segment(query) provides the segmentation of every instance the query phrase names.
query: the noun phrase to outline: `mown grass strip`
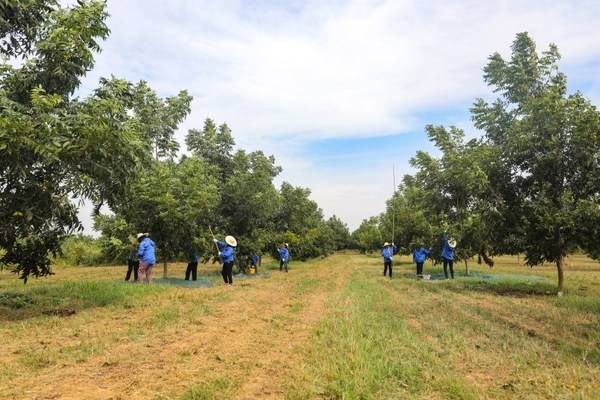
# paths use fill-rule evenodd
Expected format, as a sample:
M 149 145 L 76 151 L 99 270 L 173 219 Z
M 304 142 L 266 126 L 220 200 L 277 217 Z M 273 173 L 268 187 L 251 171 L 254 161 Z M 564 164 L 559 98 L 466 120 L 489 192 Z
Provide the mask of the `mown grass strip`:
M 435 351 L 411 332 L 404 319 L 397 311 L 388 292 L 381 286 L 389 284 L 387 280 L 367 278 L 362 274 L 355 274 L 341 295 L 332 306 L 332 312 L 322 322 L 314 334 L 307 365 L 303 368 L 304 378 L 291 385 L 287 394 L 287 399 L 317 398 L 340 399 L 382 399 L 402 397 L 420 397 L 432 392 L 441 393 L 445 399 L 477 399 L 476 392 L 439 362 Z
M 66 316 L 72 313 L 83 309 L 116 305 L 131 308 L 135 306 L 135 298 L 166 289 L 152 285 L 146 285 L 118 283 L 110 281 L 94 281 L 72 282 L 68 281 L 56 284 L 7 291 L 0 294 L 0 316 L 8 320 L 25 318 L 43 315 L 49 315 Z

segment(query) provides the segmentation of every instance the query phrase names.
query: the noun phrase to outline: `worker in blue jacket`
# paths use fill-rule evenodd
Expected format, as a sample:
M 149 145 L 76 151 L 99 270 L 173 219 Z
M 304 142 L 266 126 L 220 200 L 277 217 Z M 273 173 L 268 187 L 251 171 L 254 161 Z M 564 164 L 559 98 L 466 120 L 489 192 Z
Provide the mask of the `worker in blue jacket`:
M 454 280 L 453 263 L 455 256 L 455 252 L 456 242 L 454 239 L 450 239 L 449 241 L 447 233 L 444 233 L 442 240 L 442 250 L 441 255 L 445 277 L 448 280 L 448 273 L 447 269 L 449 266 L 451 277 Z
M 136 236 L 139 244 L 138 247 L 137 256 L 139 260 L 138 277 L 138 281 L 142 283 L 151 283 L 152 275 L 152 268 L 156 262 L 155 252 L 156 248 L 155 242 L 150 238 L 148 233 L 140 233 Z
M 424 263 L 426 260 L 431 251 L 430 249 L 427 249 L 423 247 L 418 247 L 413 250 L 413 260 L 416 265 L 417 275 L 417 277 L 422 278 L 423 276 L 423 269 Z
M 384 276 L 386 276 L 389 269 L 389 274 L 390 280 L 392 277 L 392 266 L 393 262 L 392 260 L 393 256 L 398 252 L 398 247 L 391 243 L 385 242 L 381 252 L 384 260 Z
M 290 254 L 289 250 L 288 245 L 289 244 L 285 243 L 277 250 L 279 251 L 280 259 L 280 271 L 282 271 L 284 267 L 285 268 L 285 272 L 288 272 L 288 266 Z
M 189 280 L 191 275 L 193 281 L 197 281 L 197 270 L 199 259 L 197 252 L 194 250 L 190 252 L 189 256 L 189 260 L 185 274 L 185 280 Z
M 250 262 L 252 267 L 254 267 L 256 275 L 257 273 L 258 275 L 258 269 L 260 261 L 260 257 L 255 253 L 253 253 L 250 258 Z
M 224 242 L 219 240 L 215 239 L 214 240 L 219 250 L 219 256 L 222 262 L 222 276 L 226 285 L 232 285 L 233 281 L 233 266 L 235 258 L 235 254 L 237 245 L 236 239 L 232 236 L 226 236 Z

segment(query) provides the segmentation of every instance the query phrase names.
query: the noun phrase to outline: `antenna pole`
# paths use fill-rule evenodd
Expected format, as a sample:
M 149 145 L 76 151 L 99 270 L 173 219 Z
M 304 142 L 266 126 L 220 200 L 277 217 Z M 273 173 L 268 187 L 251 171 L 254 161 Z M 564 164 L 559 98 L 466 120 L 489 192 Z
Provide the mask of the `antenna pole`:
M 395 195 L 396 191 L 395 170 L 395 166 L 393 163 L 393 185 L 394 185 L 392 201 L 392 213 L 393 211 L 392 220 L 392 243 L 396 242 L 395 241 Z

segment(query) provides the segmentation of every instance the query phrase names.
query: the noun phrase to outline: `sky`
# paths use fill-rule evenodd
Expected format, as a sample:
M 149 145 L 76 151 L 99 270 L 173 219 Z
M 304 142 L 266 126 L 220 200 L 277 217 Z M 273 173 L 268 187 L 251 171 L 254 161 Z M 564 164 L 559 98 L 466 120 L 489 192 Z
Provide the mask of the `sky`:
M 570 91 L 579 90 L 599 106 L 600 97 L 600 1 L 590 1 L 494 1 L 312 0 L 302 1 L 108 0 L 110 36 L 102 45 L 103 50 L 96 58 L 96 66 L 83 81 L 80 91 L 84 95 L 95 88 L 99 78 L 113 75 L 133 81 L 145 80 L 162 96 L 170 96 L 185 88 L 193 95 L 192 112 L 175 135 L 185 151 L 184 137 L 189 128 L 201 128 L 206 117 L 229 124 L 239 147 L 250 151 L 260 149 L 275 156 L 283 171 L 278 180 L 310 188 L 326 217 L 336 214 L 354 230 L 363 219 L 382 212 L 394 189 L 393 170 L 398 184 L 404 174 L 411 173 L 409 159 L 419 150 L 434 151 L 423 130 L 426 124 L 454 125 L 464 129 L 468 137 L 479 135 L 470 122 L 469 108 L 476 98 L 495 98 L 483 81 L 482 72 L 488 56 L 497 51 L 507 58 L 516 33 L 528 31 L 542 51 L 555 42 L 562 53 L 561 68 L 568 75 Z M 81 216 L 87 231 L 91 228 L 88 206 L 83 208 Z

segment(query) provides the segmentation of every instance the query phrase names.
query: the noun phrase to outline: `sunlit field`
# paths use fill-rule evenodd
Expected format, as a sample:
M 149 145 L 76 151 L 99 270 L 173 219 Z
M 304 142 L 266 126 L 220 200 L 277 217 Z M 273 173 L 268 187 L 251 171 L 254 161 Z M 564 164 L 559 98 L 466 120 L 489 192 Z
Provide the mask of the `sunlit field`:
M 32 279 L 26 286 L 7 271 L 0 273 L 0 336 L 5 339 L 0 354 L 0 398 L 47 399 L 310 399 L 315 398 L 372 399 L 417 398 L 429 399 L 522 398 L 598 398 L 600 391 L 600 264 L 579 255 L 568 259 L 565 296 L 556 297 L 554 265 L 530 268 L 519 264 L 516 257 L 497 257 L 493 269 L 470 262 L 471 277 L 463 277 L 464 264 L 456 265 L 457 277 L 454 281 L 438 280 L 442 267 L 426 264 L 425 270 L 434 280 L 416 281 L 408 257 L 397 257 L 393 280 L 383 277 L 380 258 L 348 252 L 304 263 L 292 263 L 289 274 L 279 272 L 274 262 L 265 263 L 261 276 L 235 280 L 233 289 L 220 285 L 217 264 L 201 265 L 201 277 L 213 287 L 191 288 L 157 284 L 145 286 L 122 282 L 126 267 L 62 267 L 50 278 Z M 169 265 L 169 277 L 183 277 L 184 264 Z M 160 266 L 155 275 L 163 275 Z

